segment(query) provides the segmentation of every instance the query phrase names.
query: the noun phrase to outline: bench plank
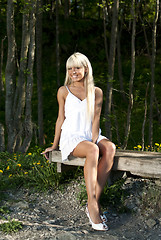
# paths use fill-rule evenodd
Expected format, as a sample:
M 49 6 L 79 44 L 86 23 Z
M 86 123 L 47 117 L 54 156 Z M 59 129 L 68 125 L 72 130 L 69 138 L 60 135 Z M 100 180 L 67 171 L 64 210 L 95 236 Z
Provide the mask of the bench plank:
M 126 171 L 131 173 L 135 175 L 152 178 L 161 178 L 161 153 L 155 152 L 146 152 L 136 151 L 120 150 L 118 151 L 117 151 L 114 158 L 114 162 L 112 170 L 117 171 Z M 66 165 L 77 166 L 84 166 L 85 160 L 85 158 L 76 158 L 72 156 L 69 156 L 69 160 L 62 162 L 61 157 L 61 152 L 59 151 L 54 151 L 50 152 L 49 157 L 50 162 L 56 162 L 57 164 L 57 171 L 60 172 L 62 171 L 62 166 Z

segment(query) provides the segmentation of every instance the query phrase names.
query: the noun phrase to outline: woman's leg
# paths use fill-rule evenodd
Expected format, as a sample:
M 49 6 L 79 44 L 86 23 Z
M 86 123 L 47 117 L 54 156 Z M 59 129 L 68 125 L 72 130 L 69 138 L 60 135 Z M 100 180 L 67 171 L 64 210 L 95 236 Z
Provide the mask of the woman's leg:
M 99 202 L 100 197 L 104 187 L 107 181 L 107 179 L 110 173 L 113 163 L 113 161 L 116 149 L 115 144 L 110 141 L 106 139 L 102 139 L 98 144 L 98 145 L 100 152 L 101 157 L 98 165 L 97 174 L 96 194 L 97 203 L 98 202 Z
M 88 210 L 92 221 L 97 224 L 98 223 L 102 222 L 100 218 L 99 210 L 99 206 L 96 198 L 96 194 L 97 176 L 98 161 L 99 155 L 99 149 L 97 145 L 91 142 L 87 141 L 82 141 L 84 142 L 79 143 L 72 153 L 74 157 L 85 157 L 86 159 L 84 167 L 84 174 L 86 186 L 87 193 L 88 199 Z

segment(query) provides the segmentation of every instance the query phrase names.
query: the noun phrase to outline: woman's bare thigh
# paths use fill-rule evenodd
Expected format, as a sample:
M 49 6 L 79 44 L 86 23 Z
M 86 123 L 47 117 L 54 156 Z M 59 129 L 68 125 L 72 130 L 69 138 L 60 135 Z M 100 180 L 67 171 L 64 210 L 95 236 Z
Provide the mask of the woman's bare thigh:
M 106 139 L 102 139 L 99 143 L 98 141 L 98 146 L 100 151 L 100 155 L 104 155 L 103 154 L 106 150 L 110 149 L 113 144 L 110 140 Z
M 80 142 L 76 147 L 71 154 L 76 157 L 80 157 L 83 158 L 87 156 L 87 153 L 92 146 L 93 148 L 94 143 L 85 140 L 85 141 Z

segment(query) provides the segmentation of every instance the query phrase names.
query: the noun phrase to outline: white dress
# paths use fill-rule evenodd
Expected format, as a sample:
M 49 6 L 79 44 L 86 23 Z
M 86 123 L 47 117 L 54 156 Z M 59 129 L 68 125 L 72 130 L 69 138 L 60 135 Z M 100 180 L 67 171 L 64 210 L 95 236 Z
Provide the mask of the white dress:
M 86 115 L 87 101 L 86 99 L 82 100 L 81 100 L 71 93 L 67 86 L 66 87 L 68 91 L 68 94 L 66 98 L 65 105 L 65 119 L 61 128 L 61 133 L 59 145 L 59 149 L 61 150 L 62 160 L 63 161 L 69 160 L 67 159 L 70 154 L 79 143 L 86 140 L 88 141 L 92 141 L 92 123 L 88 121 L 87 120 Z M 97 144 L 100 140 L 107 138 L 101 135 L 101 130 L 99 130 L 99 136 L 97 140 Z

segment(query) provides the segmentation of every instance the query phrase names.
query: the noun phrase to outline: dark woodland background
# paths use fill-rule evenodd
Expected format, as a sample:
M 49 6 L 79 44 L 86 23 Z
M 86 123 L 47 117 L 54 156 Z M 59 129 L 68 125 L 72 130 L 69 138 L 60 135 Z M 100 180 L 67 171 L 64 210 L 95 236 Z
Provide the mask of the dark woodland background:
M 161 19 L 160 10 L 161 4 L 159 0 L 126 0 L 122 1 L 116 0 L 112 1 L 90 0 L 35 0 L 16 0 L 0 0 L 0 32 L 1 50 L 0 73 L 0 151 L 19 152 L 26 152 L 29 147 L 37 145 L 50 145 L 54 136 L 54 131 L 58 108 L 56 96 L 58 87 L 64 84 L 66 60 L 71 54 L 78 51 L 86 55 L 89 59 L 93 68 L 95 84 L 103 89 L 104 99 L 101 118 L 101 126 L 103 134 L 110 138 L 118 147 L 132 149 L 139 144 L 143 150 L 151 150 L 156 143 L 160 144 L 161 140 L 161 36 Z

